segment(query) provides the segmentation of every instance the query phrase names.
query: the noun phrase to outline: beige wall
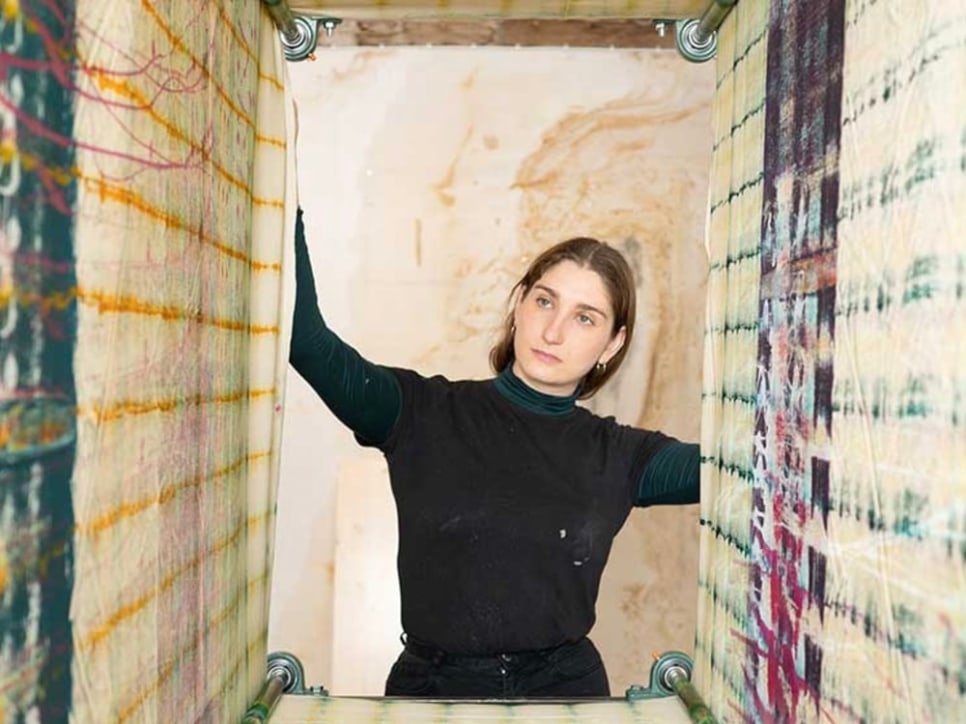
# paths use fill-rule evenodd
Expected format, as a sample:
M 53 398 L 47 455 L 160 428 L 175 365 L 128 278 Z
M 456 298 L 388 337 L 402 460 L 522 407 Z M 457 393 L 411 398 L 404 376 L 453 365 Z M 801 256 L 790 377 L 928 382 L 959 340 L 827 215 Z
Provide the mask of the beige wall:
M 710 102 L 713 90 L 712 67 L 689 65 L 671 51 L 464 48 L 344 49 L 321 51 L 317 60 L 290 66 L 300 117 L 299 167 L 300 192 L 323 312 L 332 327 L 371 360 L 459 378 L 488 376 L 486 356 L 509 289 L 534 253 L 570 235 L 586 234 L 605 239 L 627 252 L 639 276 L 638 334 L 621 375 L 589 405 L 599 413 L 697 441 L 705 276 L 704 224 L 711 153 Z M 287 649 L 301 657 L 309 684 L 323 684 L 337 694 L 380 693 L 389 665 L 399 651 L 398 597 L 395 576 L 395 516 L 381 455 L 360 449 L 293 372 L 286 412 L 269 650 Z M 616 694 L 634 682 L 646 683 L 651 651 L 693 647 L 697 570 L 697 509 L 635 511 L 616 543 L 602 587 L 594 636 L 604 655 Z

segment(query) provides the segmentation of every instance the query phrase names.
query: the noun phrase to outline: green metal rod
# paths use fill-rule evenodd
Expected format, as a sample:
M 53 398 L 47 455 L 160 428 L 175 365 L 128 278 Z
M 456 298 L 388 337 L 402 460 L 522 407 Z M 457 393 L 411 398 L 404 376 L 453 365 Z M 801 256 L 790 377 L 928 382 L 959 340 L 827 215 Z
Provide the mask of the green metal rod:
M 715 718 L 690 680 L 687 672 L 681 666 L 674 666 L 666 672 L 665 679 L 678 696 L 687 709 L 689 717 L 694 724 L 717 724 Z
M 284 690 L 285 682 L 281 676 L 269 676 L 264 683 L 258 694 L 242 720 L 242 724 L 263 724 L 268 721 Z
M 721 25 L 738 0 L 712 0 L 708 7 L 702 15 L 699 21 L 696 31 L 696 40 L 701 41 L 711 36 Z

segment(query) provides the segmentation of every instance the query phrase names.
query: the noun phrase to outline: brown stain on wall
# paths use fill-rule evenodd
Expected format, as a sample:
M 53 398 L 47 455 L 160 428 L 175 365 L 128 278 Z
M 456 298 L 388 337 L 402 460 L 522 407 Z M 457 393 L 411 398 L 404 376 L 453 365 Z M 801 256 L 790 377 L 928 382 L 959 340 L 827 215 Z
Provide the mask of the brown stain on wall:
M 457 167 L 474 133 L 474 127 L 470 123 L 456 151 L 444 177 L 432 187 L 441 203 L 447 207 L 452 207 L 456 201 L 456 197 L 450 192 L 452 188 L 456 173 Z
M 414 220 L 414 254 L 417 267 L 422 267 L 422 221 L 418 218 Z
M 374 50 L 360 52 L 352 55 L 350 64 L 344 69 L 332 69 L 331 74 L 335 82 L 342 82 L 356 78 L 363 77 L 371 72 L 370 67 L 373 63 L 386 59 L 392 56 L 392 51 L 380 51 Z
M 623 596 L 621 602 L 621 610 L 628 619 L 640 619 L 645 611 L 645 586 L 642 584 L 629 584 L 622 587 Z

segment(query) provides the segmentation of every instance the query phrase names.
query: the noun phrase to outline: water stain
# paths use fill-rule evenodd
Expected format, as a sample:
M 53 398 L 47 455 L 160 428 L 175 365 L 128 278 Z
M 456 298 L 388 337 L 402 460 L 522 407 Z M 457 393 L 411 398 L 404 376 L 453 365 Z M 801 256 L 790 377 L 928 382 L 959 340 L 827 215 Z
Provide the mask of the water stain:
M 418 218 L 414 220 L 414 254 L 417 267 L 422 267 L 422 221 Z
M 627 618 L 637 619 L 641 618 L 645 612 L 646 608 L 646 586 L 641 583 L 628 584 L 623 586 L 620 606 L 623 613 Z
M 331 71 L 331 78 L 336 82 L 343 82 L 365 76 L 370 72 L 370 66 L 374 63 L 391 57 L 393 54 L 387 51 L 364 51 L 351 55 L 351 60 L 347 67 L 340 69 L 334 67 Z
M 458 147 L 444 177 L 432 187 L 436 193 L 437 197 L 444 206 L 451 207 L 455 204 L 456 198 L 451 192 L 456 173 L 457 166 L 463 155 L 474 132 L 474 128 L 472 124 L 468 126 L 465 134 Z

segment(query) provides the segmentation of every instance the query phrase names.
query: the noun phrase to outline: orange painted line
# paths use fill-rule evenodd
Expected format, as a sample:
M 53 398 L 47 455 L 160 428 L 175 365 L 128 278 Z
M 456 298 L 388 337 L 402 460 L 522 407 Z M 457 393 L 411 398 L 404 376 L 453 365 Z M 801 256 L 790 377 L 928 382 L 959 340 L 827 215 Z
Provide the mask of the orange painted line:
M 133 191 L 123 186 L 109 184 L 101 178 L 85 177 L 76 166 L 68 172 L 62 169 L 48 169 L 58 183 L 65 187 L 74 176 L 84 183 L 86 189 L 97 194 L 101 202 L 111 201 L 125 205 L 162 223 L 168 228 L 175 228 L 231 257 L 247 263 L 253 271 L 265 271 L 280 272 L 281 264 L 277 262 L 260 262 L 216 239 L 210 235 L 190 226 L 175 215 L 158 208 Z M 247 193 L 254 206 L 260 206 L 281 209 L 285 207 L 284 201 L 254 197 L 249 189 Z M 41 159 L 20 153 L 24 168 L 28 170 L 43 165 Z M 256 137 L 256 142 L 273 142 L 273 138 Z M 284 141 L 279 144 L 284 147 Z
M 284 84 L 273 75 L 268 74 L 263 72 L 259 72 L 258 78 L 266 81 L 280 91 L 284 91 Z
M 150 302 L 131 295 L 115 295 L 99 290 L 86 290 L 78 287 L 74 290 L 79 301 L 91 307 L 95 307 L 100 314 L 121 313 L 158 317 L 166 321 L 190 321 L 220 329 L 245 332 L 251 335 L 267 334 L 276 335 L 280 332 L 278 325 L 255 325 L 245 322 L 212 316 L 199 310 L 191 310 L 173 305 L 166 305 Z
M 275 388 L 266 389 L 239 391 L 209 395 L 194 394 L 181 398 L 171 398 L 148 401 L 126 400 L 101 407 L 91 406 L 78 406 L 77 417 L 92 419 L 98 424 L 114 421 L 121 418 L 158 412 L 166 413 L 175 411 L 185 406 L 199 406 L 209 404 L 230 404 L 246 399 L 250 400 L 269 395 L 275 395 Z
M 218 9 L 220 19 L 223 25 L 228 28 L 229 32 L 234 39 L 236 43 L 249 58 L 257 65 L 258 59 L 256 55 L 237 29 L 233 22 L 231 17 L 227 13 L 223 4 L 219 4 Z
M 0 309 L 5 309 L 14 302 L 23 307 L 33 306 L 39 308 L 41 314 L 46 314 L 53 310 L 65 310 L 75 297 L 80 303 L 97 308 L 98 313 L 123 313 L 159 317 L 167 321 L 182 320 L 233 331 L 242 331 L 254 336 L 265 334 L 277 335 L 279 331 L 278 325 L 257 325 L 216 317 L 170 305 L 161 305 L 145 301 L 130 295 L 113 295 L 100 291 L 90 291 L 77 287 L 44 295 L 30 290 L 19 288 L 14 289 L 8 285 L 0 288 Z
M 144 111 L 173 137 L 184 143 L 214 168 L 218 175 L 237 188 L 243 191 L 248 197 L 252 197 L 252 190 L 243 180 L 234 175 L 212 158 L 211 150 L 195 142 L 171 121 L 164 117 L 154 109 L 150 101 L 138 90 L 126 81 L 116 79 L 101 71 L 93 71 L 89 74 L 101 89 L 113 91 L 117 95 L 137 104 L 139 110 Z
M 279 200 L 265 199 L 253 197 L 253 205 L 281 209 L 282 211 L 285 207 L 284 202 Z
M 80 650 L 94 650 L 122 623 L 142 610 L 153 600 L 173 586 L 177 579 L 199 567 L 202 562 L 215 557 L 238 542 L 243 530 L 250 528 L 250 518 L 240 523 L 226 536 L 217 542 L 210 548 L 194 557 L 179 569 L 165 576 L 159 584 L 146 593 L 112 613 L 104 623 L 95 627 L 80 643 Z M 267 518 L 265 514 L 255 517 Z
M 221 242 L 191 226 L 172 213 L 153 205 L 137 194 L 126 187 L 110 184 L 102 179 L 82 177 L 86 189 L 97 195 L 102 202 L 111 201 L 125 205 L 135 209 L 143 214 L 160 222 L 167 228 L 173 228 L 183 231 L 216 249 L 223 254 L 249 264 L 253 270 L 281 271 L 281 264 L 277 262 L 261 262 L 251 259 L 248 255 Z M 282 202 L 270 202 L 259 199 L 258 204 L 283 206 Z
M 30 171 L 40 169 L 62 187 L 68 186 L 74 178 L 79 175 L 77 167 L 73 166 L 68 169 L 58 166 L 49 165 L 44 158 L 25 152 L 21 147 L 9 146 L 6 152 L 11 154 L 11 162 L 14 156 L 19 157 L 23 170 Z
M 155 9 L 155 4 L 149 0 L 141 0 L 141 6 L 155 21 L 158 26 L 166 36 L 171 44 L 190 59 L 210 82 L 219 96 L 229 108 L 251 128 L 255 128 L 255 123 L 228 95 L 211 74 L 209 70 L 191 51 L 178 36 L 174 33 Z
M 255 579 L 249 580 L 245 589 L 238 588 L 226 606 L 225 606 L 206 622 L 204 629 L 197 633 L 191 642 L 184 646 L 167 662 L 159 669 L 159 674 L 151 685 L 136 694 L 132 701 L 119 712 L 118 719 L 119 724 L 127 721 L 153 696 L 158 693 L 163 685 L 167 682 L 178 663 L 184 660 L 187 654 L 198 649 L 203 639 L 207 637 L 227 620 L 239 607 L 243 599 L 243 592 L 250 596 L 252 588 L 267 579 L 267 572 L 263 572 L 260 576 Z M 232 671 L 237 671 L 240 662 L 236 661 Z
M 256 134 L 255 139 L 257 143 L 263 143 L 267 145 L 271 145 L 276 146 L 280 148 L 285 148 L 286 144 L 285 140 L 272 137 L 265 136 L 260 134 Z
M 160 492 L 146 496 L 136 501 L 123 503 L 87 523 L 82 522 L 75 525 L 76 536 L 96 537 L 123 520 L 132 518 L 152 508 L 162 506 L 172 501 L 182 492 L 199 487 L 203 484 L 229 475 L 239 470 L 245 465 L 271 454 L 269 450 L 245 455 L 229 464 L 210 472 L 202 473 L 181 481 L 174 485 L 163 488 Z
M 11 288 L 9 282 L 0 289 L 0 308 L 8 308 L 13 301 L 23 307 L 34 306 L 38 308 L 42 314 L 46 314 L 53 310 L 61 311 L 67 308 L 76 295 L 75 288 L 63 291 L 56 291 L 46 295 L 23 288 Z

